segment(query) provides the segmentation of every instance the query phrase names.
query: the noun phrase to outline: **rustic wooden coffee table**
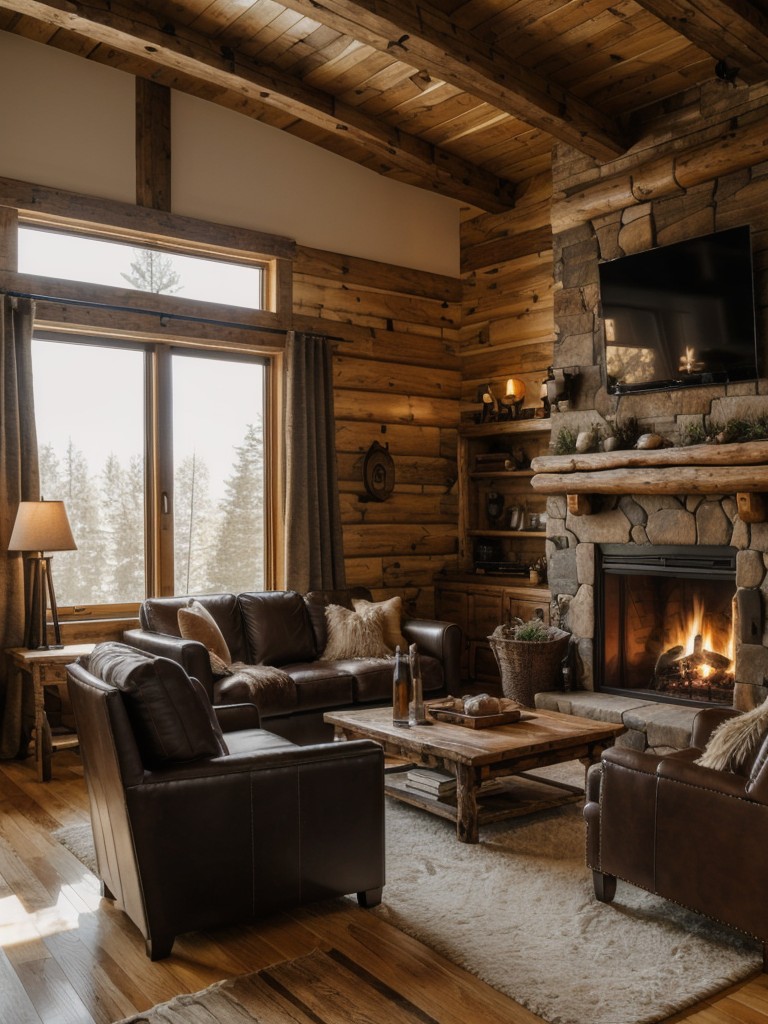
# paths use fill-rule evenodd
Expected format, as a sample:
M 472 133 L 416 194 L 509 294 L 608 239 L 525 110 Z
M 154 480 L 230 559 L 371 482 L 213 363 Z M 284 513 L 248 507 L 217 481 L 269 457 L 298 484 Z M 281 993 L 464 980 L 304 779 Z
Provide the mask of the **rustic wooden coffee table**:
M 594 721 L 560 713 L 540 710 L 525 711 L 519 722 L 485 729 L 476 729 L 440 722 L 406 728 L 393 725 L 391 707 L 325 713 L 325 721 L 334 725 L 338 737 L 345 739 L 369 738 L 380 742 L 387 754 L 416 765 L 446 771 L 455 776 L 457 785 L 455 798 L 439 800 L 407 787 L 404 771 L 387 775 L 384 788 L 389 795 L 456 822 L 457 838 L 466 843 L 478 843 L 480 823 L 526 814 L 578 799 L 583 792 L 575 787 L 522 774 L 529 770 L 577 759 L 587 767 L 598 760 L 601 754 L 625 728 L 621 725 Z M 516 787 L 506 783 L 486 798 L 482 785 L 515 775 Z

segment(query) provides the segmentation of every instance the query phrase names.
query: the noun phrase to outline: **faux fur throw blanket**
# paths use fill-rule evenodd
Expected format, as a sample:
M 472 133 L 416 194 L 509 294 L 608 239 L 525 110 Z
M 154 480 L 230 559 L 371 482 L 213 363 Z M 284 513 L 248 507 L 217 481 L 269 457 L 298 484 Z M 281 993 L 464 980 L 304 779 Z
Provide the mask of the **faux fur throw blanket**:
M 254 703 L 262 714 L 269 714 L 296 709 L 297 703 L 296 685 L 290 675 L 281 669 L 273 666 L 233 662 L 229 667 L 229 675 L 219 682 L 226 683 L 228 699 L 232 699 L 233 693 L 246 702 Z
M 726 720 L 713 731 L 703 753 L 695 762 L 699 765 L 717 770 L 725 770 L 739 774 L 747 774 L 768 731 L 768 699 L 763 704 L 748 712 Z

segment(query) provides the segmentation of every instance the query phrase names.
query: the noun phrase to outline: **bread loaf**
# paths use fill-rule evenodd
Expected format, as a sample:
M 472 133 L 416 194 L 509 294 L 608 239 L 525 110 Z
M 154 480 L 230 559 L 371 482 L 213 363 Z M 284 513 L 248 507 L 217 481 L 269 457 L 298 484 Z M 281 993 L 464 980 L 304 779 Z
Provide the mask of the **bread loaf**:
M 485 694 L 481 694 L 464 701 L 464 712 L 469 715 L 476 716 L 494 714 L 498 714 L 500 710 L 500 701 L 496 698 Z

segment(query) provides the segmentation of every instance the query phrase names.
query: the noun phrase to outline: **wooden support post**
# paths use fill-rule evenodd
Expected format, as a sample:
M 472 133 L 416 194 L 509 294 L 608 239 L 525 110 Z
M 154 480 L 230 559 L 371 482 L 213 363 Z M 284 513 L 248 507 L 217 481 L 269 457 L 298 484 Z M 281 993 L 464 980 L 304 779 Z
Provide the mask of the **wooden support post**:
M 768 518 L 768 494 L 752 492 L 750 493 L 737 492 L 736 498 L 739 517 L 744 523 L 760 523 L 765 522 Z
M 576 516 L 583 516 L 592 514 L 592 501 L 590 496 L 585 494 L 567 494 L 567 510 L 569 514 Z
M 0 271 L 7 271 L 15 274 L 18 270 L 18 212 L 15 208 L 5 207 L 0 207 Z
M 136 201 L 141 206 L 171 212 L 171 117 L 170 113 L 171 93 L 169 88 L 146 79 L 136 77 Z

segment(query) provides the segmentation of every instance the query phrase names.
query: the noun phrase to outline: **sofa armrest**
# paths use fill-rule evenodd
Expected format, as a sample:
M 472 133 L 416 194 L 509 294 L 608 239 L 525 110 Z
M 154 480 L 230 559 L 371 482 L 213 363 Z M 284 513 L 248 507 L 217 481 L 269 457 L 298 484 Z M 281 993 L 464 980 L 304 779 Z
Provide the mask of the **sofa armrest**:
M 164 657 L 179 663 L 189 675 L 196 678 L 202 683 L 211 698 L 213 691 L 213 679 L 208 652 L 204 645 L 195 641 L 139 629 L 123 631 L 123 642 L 154 655 Z
M 228 705 L 214 705 L 214 711 L 219 724 L 224 733 L 244 730 L 261 728 L 260 716 L 257 706 L 251 703 L 243 703 Z
M 462 691 L 461 686 L 460 667 L 462 640 L 462 632 L 457 624 L 443 621 L 422 619 L 407 619 L 402 624 L 402 634 L 409 643 L 416 643 L 421 654 L 432 656 L 440 662 L 443 668 L 444 679 L 448 693 L 459 695 Z

